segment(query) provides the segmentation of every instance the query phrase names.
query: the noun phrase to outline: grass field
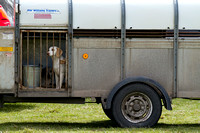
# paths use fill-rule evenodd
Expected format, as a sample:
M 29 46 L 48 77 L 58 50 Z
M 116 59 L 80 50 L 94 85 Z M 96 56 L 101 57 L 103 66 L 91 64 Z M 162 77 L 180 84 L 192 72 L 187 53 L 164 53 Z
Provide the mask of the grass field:
M 126 128 L 121 128 L 117 127 L 115 123 L 108 119 L 101 109 L 101 105 L 95 104 L 74 105 L 60 104 L 37 104 L 29 103 L 5 104 L 4 108 L 0 109 L 0 131 L 4 133 L 5 132 L 18 132 L 22 133 L 43 132 L 101 132 L 131 132 L 129 133 L 138 132 L 148 132 L 156 133 L 165 132 L 172 133 L 170 132 L 184 133 L 188 133 L 192 132 L 196 133 L 200 132 L 200 100 L 180 99 L 173 99 L 173 111 L 168 111 L 163 108 L 163 112 L 161 117 L 158 123 L 155 127 L 151 128 L 140 128 L 138 129 L 134 128 L 130 129 Z

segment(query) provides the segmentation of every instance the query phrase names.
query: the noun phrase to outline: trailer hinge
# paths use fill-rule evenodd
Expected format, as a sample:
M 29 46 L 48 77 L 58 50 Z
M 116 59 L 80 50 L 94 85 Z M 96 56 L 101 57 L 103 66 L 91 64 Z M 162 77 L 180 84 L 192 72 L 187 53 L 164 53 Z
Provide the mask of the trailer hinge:
M 20 11 L 20 4 L 15 4 L 15 13 L 18 13 L 19 15 Z

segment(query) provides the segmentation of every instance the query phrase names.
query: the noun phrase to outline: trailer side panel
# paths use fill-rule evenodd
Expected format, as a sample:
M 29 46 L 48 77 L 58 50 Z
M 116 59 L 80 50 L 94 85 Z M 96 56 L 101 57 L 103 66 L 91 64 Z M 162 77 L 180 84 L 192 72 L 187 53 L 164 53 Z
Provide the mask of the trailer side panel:
M 0 93 L 12 93 L 14 92 L 16 87 L 15 86 L 15 56 L 14 35 L 14 28 L 6 28 L 1 27 L 0 32 L 0 74 L 1 72 L 0 81 Z

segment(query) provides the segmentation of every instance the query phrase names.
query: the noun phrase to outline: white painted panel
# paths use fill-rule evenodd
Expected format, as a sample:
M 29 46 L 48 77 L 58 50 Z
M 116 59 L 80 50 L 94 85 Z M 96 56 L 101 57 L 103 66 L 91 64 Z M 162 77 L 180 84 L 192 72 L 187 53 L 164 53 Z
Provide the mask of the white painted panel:
M 14 43 L 15 45 L 14 35 L 15 29 L 13 28 L 6 29 L 2 28 L 0 30 L 0 47 L 7 47 L 11 48 L 14 50 L 8 50 L 8 51 L 2 48 L 1 48 L 0 53 L 0 75 L 1 73 L 0 80 L 0 92 L 3 93 L 7 93 L 12 92 L 15 88 L 15 53 L 14 48 L 15 49 Z
M 20 24 L 22 27 L 27 26 L 65 26 L 66 28 L 68 21 L 68 0 L 55 0 L 57 1 L 51 0 L 20 0 L 20 12 L 21 10 L 20 19 Z
M 200 29 L 200 16 L 199 18 L 200 10 L 200 0 L 179 0 L 179 29 L 183 29 L 185 26 L 185 29 Z
M 173 0 L 126 0 L 126 19 L 127 17 L 126 24 L 126 28 L 129 29 L 130 29 L 131 26 L 134 29 L 167 29 L 168 27 L 171 29 L 173 29 L 174 25 L 174 15 Z
M 120 0 L 73 0 L 73 13 L 74 17 L 73 22 L 74 20 L 74 26 L 73 24 L 74 29 L 80 28 L 81 29 L 114 29 L 116 26 L 118 30 L 119 29 L 121 28 L 121 11 Z

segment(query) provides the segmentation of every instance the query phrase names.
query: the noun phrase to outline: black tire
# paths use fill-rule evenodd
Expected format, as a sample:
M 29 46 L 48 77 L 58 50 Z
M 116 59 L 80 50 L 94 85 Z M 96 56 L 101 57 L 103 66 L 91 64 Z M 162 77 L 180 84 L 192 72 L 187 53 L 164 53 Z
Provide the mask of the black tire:
M 113 109 L 105 109 L 102 104 L 102 108 L 104 112 L 109 119 L 114 120 L 113 114 L 111 113 L 113 113 L 112 110 Z
M 137 127 L 135 128 L 144 127 L 151 127 L 155 125 L 158 121 L 160 117 L 162 110 L 162 106 L 160 98 L 156 92 L 150 87 L 144 84 L 132 84 L 126 86 L 121 90 L 117 93 L 113 101 L 112 109 L 112 113 L 115 120 L 121 127 Z

